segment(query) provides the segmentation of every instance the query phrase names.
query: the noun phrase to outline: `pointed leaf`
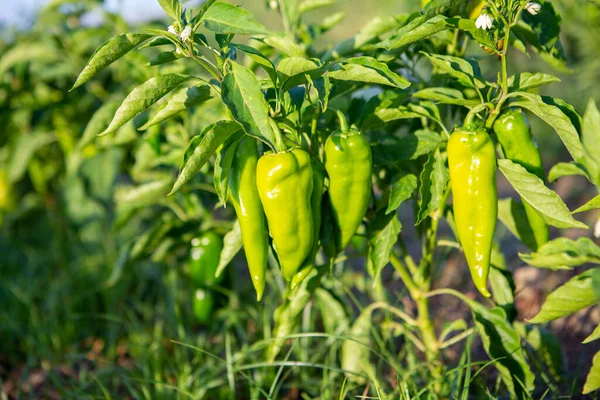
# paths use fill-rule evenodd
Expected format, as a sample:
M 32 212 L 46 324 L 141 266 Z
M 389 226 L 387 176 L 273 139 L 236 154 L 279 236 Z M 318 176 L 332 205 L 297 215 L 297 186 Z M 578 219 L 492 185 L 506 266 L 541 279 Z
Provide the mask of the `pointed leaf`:
M 393 182 L 391 189 L 386 214 L 396 211 L 403 202 L 411 197 L 417 187 L 417 177 L 413 174 L 406 174 L 408 175 L 403 175 L 398 179 Z
M 241 230 L 238 219 L 236 220 L 233 225 L 232 229 L 224 236 L 223 241 L 223 248 L 221 252 L 220 257 L 219 264 L 215 273 L 215 277 L 220 277 L 229 263 L 232 261 L 235 256 L 241 249 L 243 244 L 242 241 Z
M 537 252 L 526 254 L 519 253 L 519 257 L 528 264 L 540 268 L 545 268 L 557 270 L 560 269 L 568 269 L 588 263 L 600 264 L 600 248 L 589 238 L 583 237 L 574 241 L 567 238 L 560 238 L 550 241 L 539 248 Z
M 582 393 L 584 394 L 588 394 L 596 390 L 600 389 L 600 350 L 594 357 L 592 361 L 592 366 L 587 376 Z
M 404 89 L 410 86 L 410 82 L 389 69 L 387 65 L 378 61 L 371 57 L 358 57 L 345 60 L 340 66 L 340 70 L 330 71 L 328 75 L 331 79 L 369 83 L 385 85 L 394 87 Z
M 390 37 L 377 45 L 377 47 L 384 48 L 388 50 L 392 50 L 413 43 L 449 28 L 446 23 L 446 17 L 439 15 L 430 19 L 425 16 L 417 17 L 401 28 L 394 34 Z
M 568 282 L 554 290 L 546 299 L 537 315 L 527 322 L 534 324 L 548 322 L 574 313 L 597 303 L 600 299 L 600 268 L 594 268 L 572 278 Z
M 382 270 L 389 262 L 393 247 L 397 243 L 402 226 L 396 214 L 383 218 L 377 225 L 371 228 L 369 244 L 370 242 L 369 257 L 372 263 L 372 271 L 369 271 L 373 278 L 374 283 L 379 281 L 380 275 Z
M 112 38 L 99 47 L 90 58 L 82 71 L 79 75 L 71 90 L 75 89 L 86 82 L 98 72 L 126 54 L 140 44 L 154 36 L 154 35 L 142 33 L 125 33 Z
M 261 90 L 260 85 L 255 75 L 248 69 L 232 61 L 231 66 L 231 71 L 223 78 L 221 96 L 223 101 L 229 109 L 234 119 L 241 124 L 247 134 L 267 142 L 272 148 L 275 141 L 275 134 L 269 120 L 269 106 L 265 99 Z
M 188 148 L 185 153 L 178 178 L 173 187 L 170 194 L 177 192 L 181 187 L 196 175 L 217 149 L 228 137 L 241 129 L 240 125 L 232 121 L 218 121 L 205 128 L 203 132 L 192 139 Z
M 579 175 L 584 176 L 589 180 L 590 178 L 585 168 L 581 164 L 573 162 L 567 163 L 563 162 L 559 162 L 552 167 L 548 175 L 548 181 L 553 182 L 562 177 L 569 176 Z
M 598 195 L 585 204 L 574 211 L 572 212 L 574 213 L 578 213 L 596 209 L 600 209 L 600 195 Z
M 566 206 L 559 196 L 553 191 L 547 188 L 541 179 L 530 173 L 522 166 L 507 159 L 500 159 L 498 164 L 502 172 L 521 197 L 526 201 L 537 211 L 538 211 L 547 224 L 561 228 L 575 228 L 588 229 L 586 225 L 574 219 Z
M 534 73 L 524 72 L 509 77 L 508 82 L 509 92 L 524 91 L 542 86 L 551 83 L 560 82 L 560 79 L 554 76 L 548 74 L 542 73 Z
M 216 2 L 209 7 L 204 14 L 202 19 L 207 29 L 219 34 L 243 34 L 247 35 L 258 34 L 268 34 L 268 29 L 253 18 L 252 14 L 240 7 L 235 6 L 231 4 L 223 2 Z
M 579 134 L 569 118 L 561 109 L 553 105 L 545 103 L 543 98 L 535 94 L 523 92 L 517 92 L 510 94 L 523 98 L 520 100 L 512 103 L 513 106 L 526 108 L 552 127 L 553 127 L 565 145 L 574 160 L 579 162 L 584 156 L 584 148 L 579 138 Z
M 177 89 L 174 93 L 150 118 L 148 122 L 138 129 L 145 130 L 152 126 L 162 122 L 184 110 L 197 106 L 210 99 L 216 94 L 208 85 L 204 84 L 190 87 L 185 86 Z
M 498 201 L 498 218 L 508 229 L 514 236 L 531 249 L 537 249 L 537 243 L 522 202 L 515 199 L 509 198 L 507 199 L 502 199 Z
M 586 344 L 596 340 L 600 339 L 600 325 L 598 325 L 594 330 L 582 343 L 582 344 Z
M 101 135 L 105 135 L 113 132 L 155 103 L 167 94 L 183 83 L 196 78 L 187 75 L 173 74 L 157 75 L 138 86 L 126 97 L 116 113 L 110 124 Z

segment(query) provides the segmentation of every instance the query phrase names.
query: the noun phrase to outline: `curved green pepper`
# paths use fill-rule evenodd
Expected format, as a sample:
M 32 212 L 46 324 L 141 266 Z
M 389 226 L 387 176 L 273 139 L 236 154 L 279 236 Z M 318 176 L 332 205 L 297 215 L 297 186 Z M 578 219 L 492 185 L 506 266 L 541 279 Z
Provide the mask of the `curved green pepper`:
M 293 291 L 310 273 L 313 269 L 315 265 L 315 260 L 319 245 L 319 237 L 322 219 L 322 213 L 321 206 L 323 195 L 324 187 L 325 171 L 323 165 L 318 161 L 312 160 L 311 164 L 313 173 L 313 188 L 310 200 L 313 220 L 313 246 L 309 255 L 302 265 L 297 273 L 292 277 L 290 286 Z
M 313 218 L 311 207 L 311 196 L 313 189 L 313 175 L 309 154 L 301 149 L 294 150 L 278 153 L 267 153 L 259 159 L 257 169 L 257 182 L 258 190 L 267 218 L 270 234 L 273 239 L 274 245 L 285 279 L 289 281 L 309 255 L 313 246 L 314 235 Z
M 344 249 L 360 225 L 366 213 L 371 193 L 372 157 L 369 142 L 359 132 L 348 130 L 339 131 L 329 136 L 325 144 L 325 166 L 329 179 L 329 198 L 334 219 L 337 225 L 336 240 L 336 245 L 338 252 Z
M 484 129 L 473 131 L 462 128 L 455 130 L 448 143 L 448 158 L 453 198 L 454 218 L 458 237 L 463 249 L 475 285 L 482 295 L 488 297 L 492 296 L 487 289 L 487 279 L 489 271 L 492 246 L 498 211 L 498 201 L 496 181 L 496 156 L 494 144 Z
M 213 311 L 215 301 L 214 296 L 211 290 L 205 289 L 197 289 L 194 295 L 193 302 L 193 313 L 199 323 L 205 324 L 209 322 Z
M 244 249 L 252 281 L 257 294 L 257 301 L 261 301 L 265 286 L 268 251 L 268 239 L 263 207 L 259 198 L 256 175 L 258 159 L 258 149 L 255 139 L 245 135 L 238 143 L 232 163 L 229 181 L 229 188 L 230 198 L 237 215 L 241 230 Z
M 529 123 L 524 113 L 519 109 L 508 109 L 494 123 L 493 128 L 498 140 L 502 147 L 504 155 L 506 158 L 522 166 L 529 172 L 536 175 L 543 181 L 545 180 L 545 175 L 540 151 L 536 142 L 532 135 Z M 527 245 L 534 251 L 549 240 L 549 231 L 548 226 L 540 214 L 526 201 L 522 199 L 527 218 L 532 231 L 535 242 Z
M 190 275 L 196 286 L 201 287 L 209 287 L 220 282 L 224 276 L 223 274 L 218 278 L 215 277 L 216 272 L 219 264 L 221 252 L 223 248 L 223 241 L 222 237 L 213 231 L 209 231 L 198 237 L 193 239 L 191 243 L 192 247 L 190 257 Z

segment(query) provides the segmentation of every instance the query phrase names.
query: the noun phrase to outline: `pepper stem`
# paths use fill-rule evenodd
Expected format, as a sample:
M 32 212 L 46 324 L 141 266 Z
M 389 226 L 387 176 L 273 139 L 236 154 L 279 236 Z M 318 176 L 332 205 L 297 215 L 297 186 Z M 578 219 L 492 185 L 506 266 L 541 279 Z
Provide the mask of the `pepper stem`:
M 349 130 L 349 126 L 346 118 L 343 112 L 339 110 L 335 110 L 336 113 L 339 121 L 340 126 L 340 130 L 343 132 L 347 132 Z
M 274 132 L 275 138 L 275 144 L 274 142 L 276 152 L 278 153 L 287 150 L 283 136 L 283 135 L 276 122 L 271 118 L 269 118 L 269 122 Z

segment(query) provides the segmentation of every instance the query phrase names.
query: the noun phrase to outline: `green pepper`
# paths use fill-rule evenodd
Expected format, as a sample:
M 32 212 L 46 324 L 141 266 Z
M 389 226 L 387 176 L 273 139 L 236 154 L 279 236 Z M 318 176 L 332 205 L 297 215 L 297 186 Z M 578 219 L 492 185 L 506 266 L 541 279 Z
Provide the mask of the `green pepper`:
M 215 300 L 214 295 L 212 291 L 208 289 L 197 289 L 194 295 L 193 302 L 193 311 L 194 315 L 199 323 L 203 324 L 207 324 L 210 320 L 213 311 Z
M 333 215 L 336 225 L 336 246 L 338 252 L 344 249 L 360 225 L 366 213 L 371 193 L 372 156 L 369 143 L 365 137 L 356 131 L 347 129 L 345 122 L 343 122 L 341 131 L 331 134 L 325 144 L 325 166 L 329 179 L 329 198 Z
M 257 301 L 261 300 L 264 292 L 268 254 L 268 236 L 263 207 L 259 197 L 256 178 L 258 158 L 258 148 L 255 139 L 245 135 L 238 144 L 233 158 L 229 181 L 229 188 L 230 198 L 236 212 L 240 226 L 245 255 L 253 284 L 257 294 Z
M 222 279 L 224 275 L 217 278 L 215 276 L 220 260 L 220 255 L 223 248 L 223 241 L 222 237 L 213 231 L 209 231 L 198 237 L 193 239 L 191 243 L 192 247 L 190 257 L 190 275 L 196 286 L 201 287 L 209 287 L 219 283 Z
M 266 153 L 259 159 L 257 169 L 257 182 L 259 194 L 266 214 L 270 233 L 285 278 L 289 282 L 309 255 L 313 246 L 314 236 L 313 218 L 311 206 L 311 196 L 313 189 L 313 175 L 309 153 L 300 149 L 295 149 L 278 153 Z
M 463 128 L 454 131 L 450 138 L 447 149 L 451 183 L 452 187 L 454 216 L 457 234 L 467 261 L 473 281 L 480 293 L 486 297 L 492 296 L 487 289 L 487 279 L 489 271 L 492 246 L 498 211 L 498 201 L 496 181 L 496 156 L 494 144 L 484 129 L 470 130 Z
M 540 151 L 536 142 L 532 135 L 529 123 L 524 113 L 519 109 L 509 109 L 504 112 L 495 122 L 493 126 L 494 131 L 501 146 L 505 157 L 510 160 L 522 166 L 529 172 L 537 176 L 543 181 L 545 180 L 545 175 Z M 524 207 L 533 236 L 535 243 L 528 243 L 528 245 L 534 252 L 539 247 L 548 242 L 549 238 L 549 231 L 548 226 L 540 214 L 526 201 L 522 198 Z
M 321 225 L 322 215 L 321 205 L 323 196 L 324 187 L 325 171 L 323 165 L 318 161 L 312 160 L 313 184 L 313 188 L 310 201 L 313 221 L 313 245 L 309 255 L 302 265 L 297 273 L 292 277 L 291 284 L 291 290 L 295 289 L 310 273 L 313 269 L 315 265 L 315 260 L 319 245 L 319 237 Z

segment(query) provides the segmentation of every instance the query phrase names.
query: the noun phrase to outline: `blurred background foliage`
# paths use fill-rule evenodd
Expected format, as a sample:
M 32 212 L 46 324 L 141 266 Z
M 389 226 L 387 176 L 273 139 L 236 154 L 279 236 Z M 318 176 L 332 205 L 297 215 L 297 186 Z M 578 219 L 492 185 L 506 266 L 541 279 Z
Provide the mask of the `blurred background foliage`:
M 292 389 L 294 380 L 316 389 L 309 395 L 332 399 L 343 385 L 344 375 L 338 371 L 308 365 L 290 369 L 280 378 L 277 368 L 258 369 L 271 334 L 271 318 L 285 287 L 276 275 L 269 275 L 270 295 L 256 305 L 247 272 L 237 257 L 220 289 L 220 307 L 209 326 L 198 326 L 192 315 L 193 288 L 186 273 L 191 238 L 209 228 L 225 234 L 231 227 L 225 218 L 232 210 L 217 207 L 218 198 L 211 189 L 212 177 L 206 172 L 187 190 L 166 199 L 174 170 L 178 167 L 190 137 L 224 114 L 218 102 L 210 101 L 166 125 L 156 125 L 142 133 L 137 131 L 149 118 L 145 112 L 111 136 L 97 138 L 121 100 L 135 86 L 152 76 L 158 67 L 149 65 L 158 52 L 130 53 L 84 87 L 69 91 L 79 71 L 96 47 L 109 38 L 130 29 L 125 16 L 99 11 L 97 1 L 55 1 L 38 11 L 30 29 L 15 30 L 5 25 L 0 44 L 0 200 L 5 186 L 13 194 L 2 203 L 0 251 L 0 392 L 50 398 L 89 396 L 148 398 L 200 397 L 210 391 L 215 398 L 228 398 L 231 389 L 258 395 L 267 382 L 274 382 L 271 395 Z M 600 8 L 583 0 L 557 0 L 553 2 L 563 17 L 563 40 L 571 71 L 559 72 L 562 82 L 543 89 L 542 93 L 563 98 L 582 112 L 589 96 L 600 102 Z M 318 40 L 322 48 L 349 37 L 376 15 L 392 15 L 419 10 L 419 1 L 354 1 L 331 6 L 308 17 L 321 20 L 325 14 L 346 13 L 343 22 Z M 360 300 L 361 296 L 381 297 L 361 273 L 348 269 L 340 282 L 323 282 L 332 293 Z M 301 345 L 291 349 L 307 361 L 317 356 L 319 365 L 333 365 L 339 343 L 304 339 Z M 279 18 L 266 1 L 238 0 L 242 5 L 273 30 L 280 29 Z M 540 126 L 535 135 L 551 144 L 552 151 L 543 154 L 548 164 L 568 157 L 557 138 Z M 511 70 L 549 70 L 542 61 L 515 53 Z M 343 312 L 352 308 L 322 291 L 315 306 Z M 304 318 L 303 331 L 322 331 L 328 320 Z M 101 24 L 81 24 L 89 11 L 100 17 Z M 483 68 L 492 77 L 497 72 L 491 62 Z M 175 72 L 186 72 L 187 64 L 170 67 Z M 474 48 L 475 53 L 485 61 L 485 53 Z M 418 379 L 418 369 L 405 372 Z M 233 372 L 233 362 L 243 366 Z M 166 21 L 147 22 L 164 26 Z M 415 354 L 402 354 L 417 361 Z

